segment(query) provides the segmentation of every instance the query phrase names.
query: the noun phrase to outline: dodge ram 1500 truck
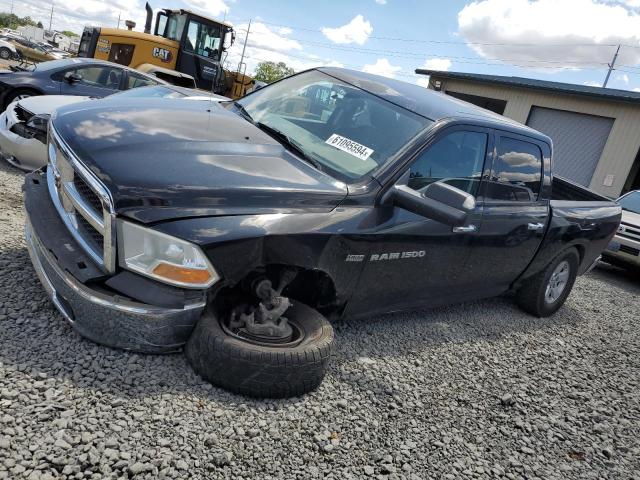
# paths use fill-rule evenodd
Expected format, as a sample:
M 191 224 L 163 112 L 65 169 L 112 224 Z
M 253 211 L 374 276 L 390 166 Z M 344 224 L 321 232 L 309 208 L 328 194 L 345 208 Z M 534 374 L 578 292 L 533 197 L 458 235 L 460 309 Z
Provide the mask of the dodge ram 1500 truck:
M 81 335 L 105 345 L 142 352 L 184 351 L 196 371 L 214 384 L 246 395 L 279 397 L 302 394 L 318 386 L 326 372 L 334 336 L 328 318 L 369 316 L 383 312 L 422 308 L 494 296 L 513 291 L 520 307 L 536 316 L 550 316 L 566 301 L 577 275 L 585 273 L 608 244 L 619 225 L 622 209 L 612 201 L 553 176 L 551 139 L 534 130 L 438 92 L 386 78 L 338 68 L 319 68 L 297 74 L 232 102 L 213 103 L 155 99 L 114 99 L 73 105 L 60 109 L 48 125 L 48 166 L 25 177 L 26 237 L 33 265 L 56 307 Z

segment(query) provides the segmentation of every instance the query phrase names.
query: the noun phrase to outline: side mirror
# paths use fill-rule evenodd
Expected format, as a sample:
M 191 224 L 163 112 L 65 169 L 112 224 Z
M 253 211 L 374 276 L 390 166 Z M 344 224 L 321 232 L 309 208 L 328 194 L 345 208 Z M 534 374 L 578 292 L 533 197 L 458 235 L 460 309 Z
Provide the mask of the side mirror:
M 392 190 L 392 196 L 394 204 L 409 211 L 453 227 L 465 225 L 468 213 L 475 209 L 475 198 L 470 194 L 452 186 L 440 182 L 436 182 L 429 185 L 419 192 L 405 185 L 395 185 Z
M 70 84 L 77 82 L 82 80 L 82 76 L 80 74 L 73 72 L 67 72 L 64 76 L 65 81 L 66 81 Z

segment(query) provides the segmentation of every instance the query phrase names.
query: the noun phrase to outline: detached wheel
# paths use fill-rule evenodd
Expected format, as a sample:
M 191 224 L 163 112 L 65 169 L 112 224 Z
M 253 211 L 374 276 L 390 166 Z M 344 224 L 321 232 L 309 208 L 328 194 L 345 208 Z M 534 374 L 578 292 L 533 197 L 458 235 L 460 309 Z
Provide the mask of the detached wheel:
M 202 317 L 188 340 L 185 351 L 188 361 L 197 373 L 213 384 L 233 392 L 254 397 L 267 398 L 280 398 L 298 396 L 316 389 L 323 380 L 329 363 L 334 334 L 332 326 L 319 312 L 304 304 L 294 301 L 284 315 L 293 329 L 292 337 L 284 342 L 276 343 L 249 336 L 229 327 L 228 323 L 209 312 Z
M 538 317 L 547 317 L 556 312 L 565 302 L 572 289 L 576 278 L 579 261 L 578 251 L 571 249 L 556 257 L 544 270 L 524 283 L 517 292 L 516 299 L 519 306 L 527 312 Z
M 12 57 L 12 53 L 10 49 L 6 47 L 0 47 L 0 59 L 5 60 L 10 60 Z

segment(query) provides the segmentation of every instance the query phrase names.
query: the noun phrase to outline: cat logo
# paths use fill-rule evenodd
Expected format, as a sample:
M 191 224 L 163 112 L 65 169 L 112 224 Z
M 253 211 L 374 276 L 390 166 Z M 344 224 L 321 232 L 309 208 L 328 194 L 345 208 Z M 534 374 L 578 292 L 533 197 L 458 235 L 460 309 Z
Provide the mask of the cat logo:
M 170 62 L 172 58 L 172 54 L 170 50 L 163 48 L 158 47 L 154 47 L 152 51 L 152 56 L 156 58 L 159 58 L 162 62 L 166 63 Z

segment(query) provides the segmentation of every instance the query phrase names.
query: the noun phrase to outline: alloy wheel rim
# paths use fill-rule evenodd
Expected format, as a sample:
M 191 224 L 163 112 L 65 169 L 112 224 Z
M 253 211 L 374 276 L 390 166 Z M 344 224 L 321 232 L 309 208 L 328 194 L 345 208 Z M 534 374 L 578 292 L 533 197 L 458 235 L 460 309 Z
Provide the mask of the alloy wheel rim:
M 552 304 L 558 300 L 565 290 L 569 279 L 570 267 L 568 261 L 564 260 L 557 265 L 550 277 L 546 287 L 545 296 L 545 302 L 548 304 Z

